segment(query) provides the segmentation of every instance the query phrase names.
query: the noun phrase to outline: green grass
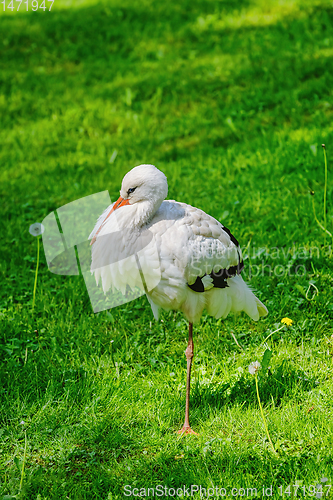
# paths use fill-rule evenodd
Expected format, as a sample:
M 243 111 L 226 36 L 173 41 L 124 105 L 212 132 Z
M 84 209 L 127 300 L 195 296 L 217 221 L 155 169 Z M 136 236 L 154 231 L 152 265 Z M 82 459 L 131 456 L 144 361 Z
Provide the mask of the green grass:
M 52 12 L 2 12 L 0 4 L 0 145 L 1 239 L 0 342 L 0 494 L 6 498 L 19 492 L 26 433 L 27 443 L 21 499 L 124 499 L 124 485 L 140 488 L 162 485 L 175 488 L 189 485 L 249 488 L 273 487 L 274 496 L 297 481 L 308 489 L 325 477 L 332 483 L 333 268 L 327 238 L 314 220 L 310 190 L 314 190 L 316 213 L 322 225 L 325 174 L 321 144 L 325 142 L 328 156 L 327 229 L 333 233 L 333 178 L 331 166 L 333 135 L 333 6 L 327 0 L 190 0 L 166 2 L 112 0 L 105 2 L 55 0 Z M 194 330 L 195 352 L 191 398 L 191 424 L 200 436 L 176 437 L 184 418 L 187 324 L 180 313 L 165 313 L 157 324 L 144 297 L 113 310 L 93 314 L 82 277 L 54 276 L 48 270 L 41 251 L 35 308 L 32 314 L 34 275 L 36 267 L 36 241 L 29 233 L 29 226 L 68 202 L 107 189 L 115 200 L 125 171 L 140 163 L 153 163 L 168 175 L 169 197 L 200 207 L 229 227 L 246 250 L 244 275 L 269 309 L 269 316 L 256 324 L 244 316 L 217 321 L 205 315 Z M 267 374 L 259 374 L 259 391 L 276 455 L 272 455 L 258 405 L 254 378 L 248 372 L 248 364 L 261 359 L 267 346 L 261 343 L 279 325 L 284 315 L 293 320 L 293 325 L 272 335 L 267 343 L 273 353 Z M 233 331 L 241 347 L 233 341 Z

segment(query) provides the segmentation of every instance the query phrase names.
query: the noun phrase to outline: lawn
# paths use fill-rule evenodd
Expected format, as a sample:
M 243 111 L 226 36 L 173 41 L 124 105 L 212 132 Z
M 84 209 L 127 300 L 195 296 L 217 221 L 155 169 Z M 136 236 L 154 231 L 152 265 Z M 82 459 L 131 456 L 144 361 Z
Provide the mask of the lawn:
M 192 498 L 231 496 L 258 498 L 269 496 L 291 498 L 320 497 L 321 483 L 323 498 L 332 498 L 333 462 L 333 310 L 332 291 L 333 279 L 332 240 L 316 223 L 312 203 L 320 224 L 324 224 L 325 171 L 322 143 L 326 144 L 328 170 L 326 223 L 328 232 L 333 233 L 333 4 L 326 0 L 181 0 L 175 3 L 146 0 L 73 1 L 55 0 L 51 10 L 25 10 L 13 11 L 0 5 L 0 189 L 1 197 L 0 284 L 0 498 L 103 500 L 152 495 L 186 497 L 193 493 Z M 156 323 L 145 297 L 94 315 L 82 276 L 62 276 L 50 273 L 41 249 L 35 308 L 33 296 L 38 240 L 29 234 L 29 226 L 71 201 L 106 190 L 115 201 L 124 174 L 139 163 L 153 163 L 168 176 L 169 197 L 199 207 L 225 224 L 241 243 L 245 258 L 243 275 L 269 310 L 269 315 L 256 323 L 243 315 L 216 321 L 206 314 L 194 329 L 195 352 L 191 396 L 191 426 L 200 435 L 179 437 L 176 433 L 183 423 L 185 402 L 187 323 L 180 313 L 165 311 Z M 259 371 L 259 393 L 275 453 L 271 450 L 257 399 L 255 379 L 247 369 L 252 361 L 261 361 L 267 348 L 272 353 L 268 369 Z M 292 325 L 281 328 L 284 316 L 293 320 Z

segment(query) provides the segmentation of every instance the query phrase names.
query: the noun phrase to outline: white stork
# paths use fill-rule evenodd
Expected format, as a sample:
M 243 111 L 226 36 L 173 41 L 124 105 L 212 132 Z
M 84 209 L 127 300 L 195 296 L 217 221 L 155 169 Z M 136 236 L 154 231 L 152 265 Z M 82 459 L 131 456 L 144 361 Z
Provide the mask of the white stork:
M 123 179 L 119 199 L 100 216 L 90 236 L 92 248 L 92 270 L 98 283 L 100 277 L 105 294 L 110 288 L 123 291 L 128 287 L 142 286 L 152 307 L 154 317 L 158 319 L 159 308 L 182 311 L 189 322 L 188 346 L 185 352 L 187 360 L 187 375 L 185 421 L 180 433 L 194 433 L 190 426 L 189 419 L 190 376 L 193 354 L 193 323 L 198 322 L 204 310 L 216 318 L 224 318 L 231 312 L 245 311 L 254 321 L 267 314 L 267 308 L 252 292 L 239 274 L 244 266 L 239 243 L 226 227 L 205 212 L 189 205 L 171 200 L 165 200 L 168 190 L 167 177 L 153 165 L 144 164 L 136 167 L 127 173 Z M 138 258 L 132 256 L 140 254 L 140 265 Z M 141 268 L 138 274 L 138 263 Z

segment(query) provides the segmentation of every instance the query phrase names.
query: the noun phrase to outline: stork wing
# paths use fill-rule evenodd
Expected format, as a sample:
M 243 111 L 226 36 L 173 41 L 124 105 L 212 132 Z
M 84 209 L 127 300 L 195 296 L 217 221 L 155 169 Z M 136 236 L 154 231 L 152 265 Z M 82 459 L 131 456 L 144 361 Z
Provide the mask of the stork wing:
M 227 286 L 226 279 L 239 274 L 243 267 L 242 253 L 238 242 L 226 227 L 209 215 L 202 211 L 192 207 L 188 207 L 186 219 L 188 219 L 187 223 L 191 229 L 193 235 L 189 238 L 188 253 L 188 259 L 185 276 L 188 284 L 194 291 L 203 291 L 213 287 L 223 288 Z
M 153 227 L 157 233 L 163 233 L 162 223 L 164 227 L 164 234 L 162 235 L 163 245 L 161 245 L 161 259 L 167 261 L 174 256 L 174 262 L 184 273 L 188 286 L 195 291 L 201 292 L 213 287 L 223 288 L 228 286 L 226 280 L 240 273 L 243 267 L 242 253 L 238 242 L 228 229 L 212 217 L 201 210 L 186 204 L 173 201 L 164 201 L 161 206 L 160 214 L 156 214 Z

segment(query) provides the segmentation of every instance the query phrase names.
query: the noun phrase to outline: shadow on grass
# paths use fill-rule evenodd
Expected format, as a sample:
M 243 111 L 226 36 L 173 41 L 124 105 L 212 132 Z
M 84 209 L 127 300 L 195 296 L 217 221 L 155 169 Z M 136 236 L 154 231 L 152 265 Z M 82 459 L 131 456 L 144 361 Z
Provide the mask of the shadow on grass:
M 262 404 L 266 404 L 271 405 L 273 400 L 276 407 L 280 407 L 285 397 L 293 397 L 294 400 L 315 388 L 319 384 L 315 377 L 310 377 L 300 370 L 296 370 L 286 359 L 281 364 L 274 372 L 270 372 L 259 379 L 259 392 Z M 246 408 L 251 406 L 257 403 L 256 387 L 254 377 L 249 378 L 247 373 L 229 383 L 222 383 L 217 386 L 203 386 L 196 384 L 192 393 L 191 398 L 195 406 L 208 405 L 218 409 L 226 405 L 231 405 L 236 404 Z
M 191 485 L 201 485 L 203 489 L 214 485 L 226 488 L 230 491 L 234 487 L 257 488 L 251 494 L 252 498 L 261 498 L 262 488 L 265 484 L 265 477 L 258 476 L 258 470 L 274 468 L 275 472 L 272 482 L 276 488 L 280 484 L 290 484 L 297 474 L 304 475 L 307 467 L 315 467 L 314 453 L 308 450 L 301 450 L 292 457 L 280 456 L 274 457 L 267 453 L 258 456 L 250 452 L 240 454 L 229 449 L 211 448 L 205 452 L 201 448 L 188 441 L 187 452 L 179 456 L 175 456 L 175 452 L 164 451 L 156 454 L 141 455 L 133 466 L 133 453 L 129 450 L 122 464 L 118 468 L 110 457 L 104 462 L 99 454 L 102 449 L 90 451 L 82 448 L 75 453 L 66 457 L 63 467 L 58 467 L 55 475 L 50 469 L 41 467 L 33 472 L 27 480 L 24 491 L 29 499 L 34 497 L 42 485 L 52 494 L 51 498 L 64 498 L 68 494 L 73 499 L 84 499 L 92 498 L 92 494 L 102 497 L 111 492 L 111 498 L 122 498 L 126 487 L 131 489 L 138 488 L 156 488 L 159 484 L 163 490 L 171 488 L 191 488 Z M 221 479 L 224 475 L 228 476 L 231 470 L 234 474 L 232 483 L 228 480 L 221 483 Z M 68 481 L 75 479 L 77 481 L 84 477 L 84 482 L 80 482 L 79 489 Z M 207 471 L 209 475 L 209 483 L 207 479 Z M 72 489 L 68 490 L 70 484 Z M 126 465 L 131 462 L 131 466 Z

